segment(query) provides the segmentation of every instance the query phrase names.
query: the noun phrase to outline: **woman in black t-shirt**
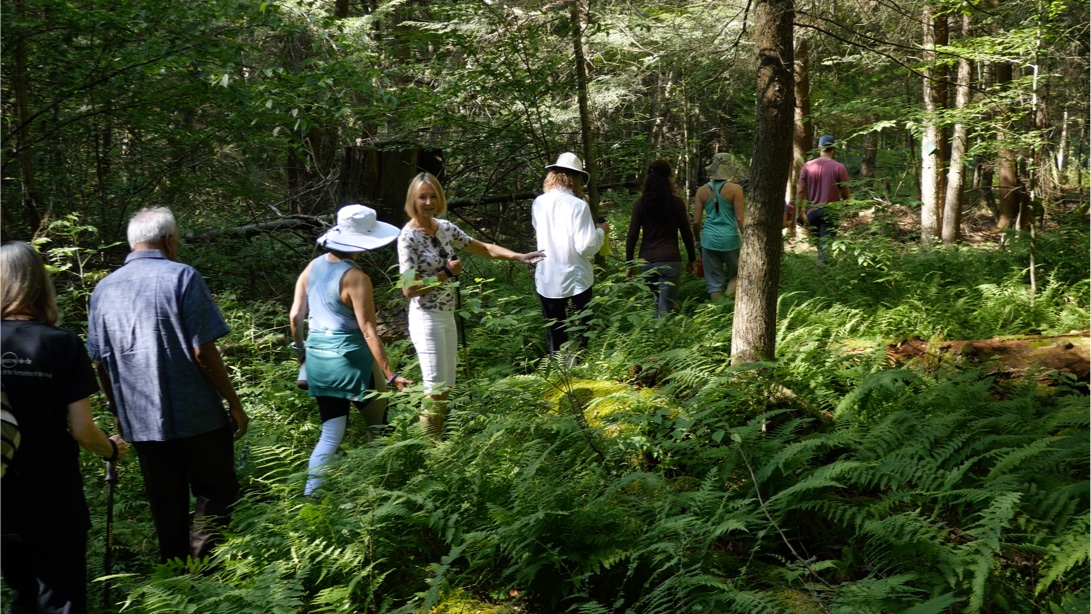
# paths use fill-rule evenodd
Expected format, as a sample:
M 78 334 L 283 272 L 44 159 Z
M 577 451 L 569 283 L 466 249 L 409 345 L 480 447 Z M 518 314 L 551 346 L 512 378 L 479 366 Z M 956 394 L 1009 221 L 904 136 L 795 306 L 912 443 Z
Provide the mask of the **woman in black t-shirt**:
M 77 440 L 85 449 L 112 461 L 123 455 L 128 448 L 119 434 L 109 438 L 94 422 L 89 396 L 99 390 L 85 346 L 76 334 L 56 327 L 58 312 L 53 287 L 39 254 L 27 243 L 13 242 L 0 246 L 0 264 L 2 316 L 0 323 L 0 375 L 22 438 L 0 483 L 0 572 L 15 594 L 11 606 L 13 611 L 62 612 L 87 612 L 86 544 L 90 521 L 79 468 Z

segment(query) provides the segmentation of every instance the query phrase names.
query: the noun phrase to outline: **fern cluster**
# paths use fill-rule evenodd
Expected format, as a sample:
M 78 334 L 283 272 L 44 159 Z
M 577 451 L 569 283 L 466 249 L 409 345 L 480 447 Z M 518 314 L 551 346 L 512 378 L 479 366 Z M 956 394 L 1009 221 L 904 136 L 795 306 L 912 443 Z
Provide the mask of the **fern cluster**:
M 888 335 L 1005 334 L 1062 327 L 1086 314 L 1087 283 L 1058 268 L 1037 289 L 1031 313 L 1008 305 L 1029 305 L 1029 290 L 1011 264 L 1020 257 L 1017 243 L 1007 253 L 892 252 L 853 268 L 841 261 L 816 276 L 790 257 L 781 298 L 776 362 L 730 365 L 732 303 L 704 303 L 702 284 L 685 281 L 678 314 L 658 320 L 645 286 L 615 274 L 596 287 L 596 327 L 579 367 L 541 357 L 541 321 L 526 279 L 513 274 L 524 295 L 490 281 L 505 276 L 504 264 L 475 263 L 463 289 L 469 376 L 460 371 L 444 438 L 429 440 L 418 429 L 419 395 L 393 394 L 388 436 L 369 443 L 357 415 L 318 498 L 302 497 L 307 455 L 318 435 L 318 419 L 311 400 L 294 387 L 294 362 L 262 323 L 283 318 L 275 306 L 223 303 L 236 331 L 235 380 L 255 421 L 237 460 L 247 492 L 211 565 L 152 570 L 136 495 L 125 495 L 119 547 L 126 612 L 449 612 L 463 607 L 490 612 L 792 612 L 1076 612 L 1088 602 L 1089 426 L 1085 385 L 1066 378 L 1047 390 L 1034 377 L 1001 386 L 985 371 L 892 369 L 883 352 Z M 413 359 L 407 342 L 389 347 L 400 369 L 413 373 Z M 579 381 L 596 379 L 614 384 L 601 393 Z

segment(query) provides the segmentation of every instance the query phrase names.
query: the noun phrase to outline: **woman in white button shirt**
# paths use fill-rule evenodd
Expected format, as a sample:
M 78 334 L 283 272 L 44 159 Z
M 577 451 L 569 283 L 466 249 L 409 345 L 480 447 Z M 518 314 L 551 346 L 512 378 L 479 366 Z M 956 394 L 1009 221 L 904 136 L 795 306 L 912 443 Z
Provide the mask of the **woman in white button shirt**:
M 606 222 L 595 224 L 588 204 L 583 198 L 583 183 L 588 177 L 579 158 L 572 152 L 560 154 L 556 163 L 546 167 L 548 172 L 543 185 L 544 193 L 536 198 L 532 206 L 532 221 L 537 235 L 537 249 L 545 253 L 546 259 L 537 264 L 535 272 L 536 289 L 547 325 L 547 348 L 550 354 L 557 353 L 568 340 L 568 316 L 584 312 L 573 323 L 575 350 L 585 343 L 590 316 L 585 310 L 592 297 L 593 277 L 592 259 L 602 246 L 610 227 Z

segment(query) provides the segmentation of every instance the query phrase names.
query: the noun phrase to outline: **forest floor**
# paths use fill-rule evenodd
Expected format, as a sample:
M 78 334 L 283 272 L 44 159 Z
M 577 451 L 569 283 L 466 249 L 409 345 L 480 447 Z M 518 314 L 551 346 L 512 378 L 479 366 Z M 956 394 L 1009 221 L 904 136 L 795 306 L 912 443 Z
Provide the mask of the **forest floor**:
M 979 208 L 971 212 L 962 223 L 962 238 L 965 243 L 976 246 L 999 245 L 1005 233 L 997 228 L 995 217 L 987 209 Z M 921 227 L 919 210 L 901 205 L 887 203 L 882 212 L 890 234 L 903 242 L 918 241 Z M 876 206 L 840 221 L 839 228 L 844 231 L 875 224 L 878 211 Z M 795 236 L 787 239 L 785 245 L 785 251 L 801 252 L 815 249 L 805 228 L 797 226 Z

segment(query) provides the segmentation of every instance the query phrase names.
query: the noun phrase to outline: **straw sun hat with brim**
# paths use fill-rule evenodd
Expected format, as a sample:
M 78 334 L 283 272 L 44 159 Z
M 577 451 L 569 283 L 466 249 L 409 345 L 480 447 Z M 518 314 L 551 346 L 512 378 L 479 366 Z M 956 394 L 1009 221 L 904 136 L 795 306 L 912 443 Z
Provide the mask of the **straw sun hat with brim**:
M 559 156 L 556 163 L 545 167 L 548 170 L 552 170 L 557 169 L 574 171 L 582 174 L 586 180 L 590 176 L 584 169 L 583 164 L 576 154 L 571 152 L 565 152 Z
M 389 244 L 399 235 L 399 231 L 395 226 L 378 220 L 376 212 L 370 208 L 356 203 L 342 208 L 338 212 L 336 225 L 317 239 L 317 243 L 324 248 L 341 252 L 359 252 L 377 249 Z

